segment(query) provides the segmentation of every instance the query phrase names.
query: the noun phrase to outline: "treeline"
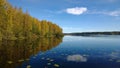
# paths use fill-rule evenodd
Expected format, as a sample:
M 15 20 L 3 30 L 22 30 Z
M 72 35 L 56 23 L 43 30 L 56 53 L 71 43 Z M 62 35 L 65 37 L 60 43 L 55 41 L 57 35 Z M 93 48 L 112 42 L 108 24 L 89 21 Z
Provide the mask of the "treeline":
M 64 33 L 64 35 L 69 35 L 82 36 L 86 36 L 99 35 L 120 35 L 120 31 L 114 31 L 112 32 L 88 32 L 76 33 Z
M 22 39 L 28 38 L 29 40 L 29 38 L 44 37 L 62 36 L 62 29 L 57 25 L 52 23 L 52 22 L 44 20 L 40 21 L 39 20 L 35 18 L 30 16 L 28 12 L 25 12 L 25 14 L 22 10 L 22 8 L 18 8 L 14 7 L 11 5 L 5 0 L 0 0 L 0 40 L 6 39 L 7 40 Z

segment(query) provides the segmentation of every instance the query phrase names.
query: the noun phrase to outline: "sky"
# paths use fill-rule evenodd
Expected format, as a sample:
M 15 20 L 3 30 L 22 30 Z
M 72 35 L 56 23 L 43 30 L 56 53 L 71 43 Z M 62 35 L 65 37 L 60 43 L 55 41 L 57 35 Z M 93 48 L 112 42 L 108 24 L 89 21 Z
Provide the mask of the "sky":
M 25 13 L 27 10 L 31 16 L 36 18 L 40 20 L 47 20 L 57 24 L 58 25 L 62 28 L 64 33 L 79 32 L 86 32 L 103 31 L 120 31 L 120 0 L 7 0 L 15 7 L 21 7 Z

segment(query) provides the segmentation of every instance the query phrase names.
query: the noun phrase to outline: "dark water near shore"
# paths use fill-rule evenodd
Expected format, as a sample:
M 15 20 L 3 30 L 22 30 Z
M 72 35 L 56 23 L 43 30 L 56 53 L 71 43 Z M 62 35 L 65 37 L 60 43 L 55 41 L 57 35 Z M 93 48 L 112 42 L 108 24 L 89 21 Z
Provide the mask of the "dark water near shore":
M 73 36 L 66 36 L 62 39 L 58 38 L 42 38 L 38 40 L 34 41 L 30 41 L 26 40 L 22 41 L 4 41 L 0 42 L 0 68 L 120 68 L 120 36 L 97 36 L 91 37 Z

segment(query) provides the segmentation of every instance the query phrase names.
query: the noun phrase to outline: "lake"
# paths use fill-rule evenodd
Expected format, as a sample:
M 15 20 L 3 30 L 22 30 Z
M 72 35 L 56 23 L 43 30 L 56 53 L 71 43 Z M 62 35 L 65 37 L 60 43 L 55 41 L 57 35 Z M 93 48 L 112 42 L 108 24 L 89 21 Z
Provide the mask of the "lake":
M 26 40 L 8 41 L 1 41 L 0 44 L 0 68 L 120 68 L 120 36 L 114 36 L 110 35 L 112 36 L 95 36 L 91 37 L 83 36 L 66 36 L 62 39 L 63 38 L 42 38 L 37 40 L 31 41 L 33 40 Z

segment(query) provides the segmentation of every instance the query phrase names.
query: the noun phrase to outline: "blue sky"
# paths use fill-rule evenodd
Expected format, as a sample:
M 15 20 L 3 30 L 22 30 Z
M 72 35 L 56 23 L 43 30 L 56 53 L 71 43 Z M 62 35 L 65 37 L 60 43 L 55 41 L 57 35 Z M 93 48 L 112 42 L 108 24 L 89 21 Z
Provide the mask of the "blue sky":
M 63 32 L 80 32 L 97 31 L 120 31 L 120 0 L 8 0 L 12 5 L 18 7 L 22 7 L 22 8 L 25 13 L 26 9 L 30 14 L 32 16 L 40 20 L 46 20 L 51 21 L 57 24 L 61 27 L 63 28 Z

